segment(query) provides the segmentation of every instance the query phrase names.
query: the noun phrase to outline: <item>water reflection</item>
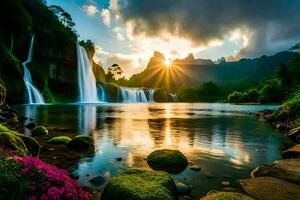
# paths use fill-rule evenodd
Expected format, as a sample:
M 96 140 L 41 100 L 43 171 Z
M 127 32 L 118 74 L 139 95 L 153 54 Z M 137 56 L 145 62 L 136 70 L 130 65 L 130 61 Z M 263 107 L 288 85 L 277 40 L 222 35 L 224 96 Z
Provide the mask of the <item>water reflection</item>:
M 188 168 L 178 175 L 172 175 L 175 179 L 194 186 L 192 198 L 197 199 L 209 190 L 221 188 L 221 181 L 228 180 L 232 182 L 240 178 L 245 178 L 254 167 L 263 163 L 271 163 L 280 157 L 279 147 L 283 137 L 266 123 L 256 119 L 247 113 L 273 107 L 269 106 L 238 106 L 227 104 L 176 104 L 122 104 L 82 105 L 67 105 L 39 107 L 19 107 L 19 112 L 32 112 L 32 116 L 42 123 L 46 122 L 50 124 L 67 125 L 77 124 L 77 128 L 73 131 L 79 134 L 90 134 L 95 138 L 96 152 L 95 157 L 82 159 L 77 166 L 77 170 L 73 173 L 78 173 L 80 184 L 91 186 L 88 180 L 94 176 L 101 175 L 108 178 L 129 167 L 149 168 L 144 158 L 151 152 L 156 149 L 166 148 L 177 149 L 183 152 L 191 162 L 198 165 L 202 168 L 201 172 L 194 172 Z M 117 157 L 122 157 L 122 162 L 115 161 Z
M 81 134 L 86 134 L 91 132 L 91 131 L 96 129 L 97 121 L 96 110 L 96 106 L 94 105 L 79 105 L 78 108 L 78 132 Z

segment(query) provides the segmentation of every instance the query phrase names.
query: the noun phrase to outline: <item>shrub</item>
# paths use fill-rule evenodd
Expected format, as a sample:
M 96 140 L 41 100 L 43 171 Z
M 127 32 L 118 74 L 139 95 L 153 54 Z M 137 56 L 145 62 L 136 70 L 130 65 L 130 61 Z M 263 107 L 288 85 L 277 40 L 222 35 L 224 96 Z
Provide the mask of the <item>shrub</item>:
M 266 83 L 259 92 L 259 101 L 265 103 L 276 102 L 280 102 L 282 101 L 284 96 L 284 92 L 281 86 L 276 82 L 269 82 L 271 83 Z

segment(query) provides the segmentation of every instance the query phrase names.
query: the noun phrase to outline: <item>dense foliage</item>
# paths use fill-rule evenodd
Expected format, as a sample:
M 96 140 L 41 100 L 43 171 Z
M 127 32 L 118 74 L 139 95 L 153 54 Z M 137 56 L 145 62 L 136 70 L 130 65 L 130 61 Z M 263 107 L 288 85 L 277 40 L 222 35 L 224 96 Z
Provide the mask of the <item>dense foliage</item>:
M 31 36 L 35 34 L 35 39 L 33 61 L 29 67 L 31 71 L 34 83 L 46 97 L 48 101 L 55 101 L 55 96 L 59 96 L 62 93 L 70 94 L 70 92 L 75 91 L 75 86 L 74 82 L 76 75 L 76 51 L 75 44 L 77 40 L 77 34 L 73 29 L 74 23 L 70 15 L 57 6 L 55 11 L 53 8 L 49 9 L 42 0 L 16 0 L 12 1 L 5 1 L 1 3 L 0 12 L 0 18 L 5 20 L 0 20 L 0 78 L 7 89 L 7 101 L 11 103 L 24 103 L 24 98 L 23 69 L 20 62 L 25 61 L 28 53 Z M 57 84 L 64 85 L 64 87 L 57 87 Z M 68 76 L 60 76 L 63 74 L 68 74 Z M 74 93 L 68 96 L 74 96 Z

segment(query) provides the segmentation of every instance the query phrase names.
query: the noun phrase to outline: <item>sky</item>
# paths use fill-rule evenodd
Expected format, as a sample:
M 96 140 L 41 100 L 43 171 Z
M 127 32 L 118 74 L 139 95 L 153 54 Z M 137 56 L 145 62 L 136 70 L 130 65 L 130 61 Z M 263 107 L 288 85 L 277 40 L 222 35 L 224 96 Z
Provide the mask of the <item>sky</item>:
M 229 61 L 239 60 L 241 58 L 251 58 L 274 54 L 280 51 L 287 50 L 300 41 L 300 0 L 253 0 L 249 1 L 241 0 L 126 0 L 47 0 L 48 5 L 59 5 L 72 16 L 76 29 L 82 40 L 92 39 L 96 47 L 95 62 L 101 62 L 105 69 L 115 63 L 119 64 L 123 70 L 126 77 L 143 70 L 146 66 L 154 51 L 161 51 L 168 60 L 186 57 L 189 53 L 193 53 L 195 58 L 199 58 L 216 60 L 224 56 Z

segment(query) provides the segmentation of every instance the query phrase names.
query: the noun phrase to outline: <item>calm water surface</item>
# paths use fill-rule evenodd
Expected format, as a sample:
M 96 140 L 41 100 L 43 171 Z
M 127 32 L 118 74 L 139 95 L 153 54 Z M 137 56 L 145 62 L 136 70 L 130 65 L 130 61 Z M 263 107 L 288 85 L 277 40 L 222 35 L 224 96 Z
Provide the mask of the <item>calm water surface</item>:
M 32 117 L 40 124 L 75 125 L 73 131 L 77 134 L 89 134 L 93 136 L 96 142 L 96 154 L 91 158 L 82 158 L 75 167 L 74 173 L 79 174 L 79 182 L 83 185 L 91 186 L 88 180 L 94 176 L 101 175 L 109 178 L 119 172 L 131 167 L 149 169 L 145 159 L 150 152 L 157 149 L 168 148 L 181 150 L 192 163 L 198 165 L 202 168 L 200 173 L 187 168 L 181 173 L 172 176 L 175 180 L 190 185 L 192 189 L 192 199 L 197 199 L 212 189 L 222 189 L 221 181 L 228 181 L 234 185 L 236 180 L 249 177 L 250 171 L 258 165 L 265 163 L 271 163 L 281 157 L 279 148 L 283 141 L 283 136 L 271 127 L 268 123 L 260 121 L 248 113 L 266 109 L 272 109 L 276 106 L 255 105 L 257 106 L 221 104 L 204 104 L 200 103 L 194 104 L 177 103 L 159 104 L 140 104 L 107 104 L 27 106 L 17 106 L 18 114 Z M 124 158 L 120 163 L 115 159 L 119 157 Z

